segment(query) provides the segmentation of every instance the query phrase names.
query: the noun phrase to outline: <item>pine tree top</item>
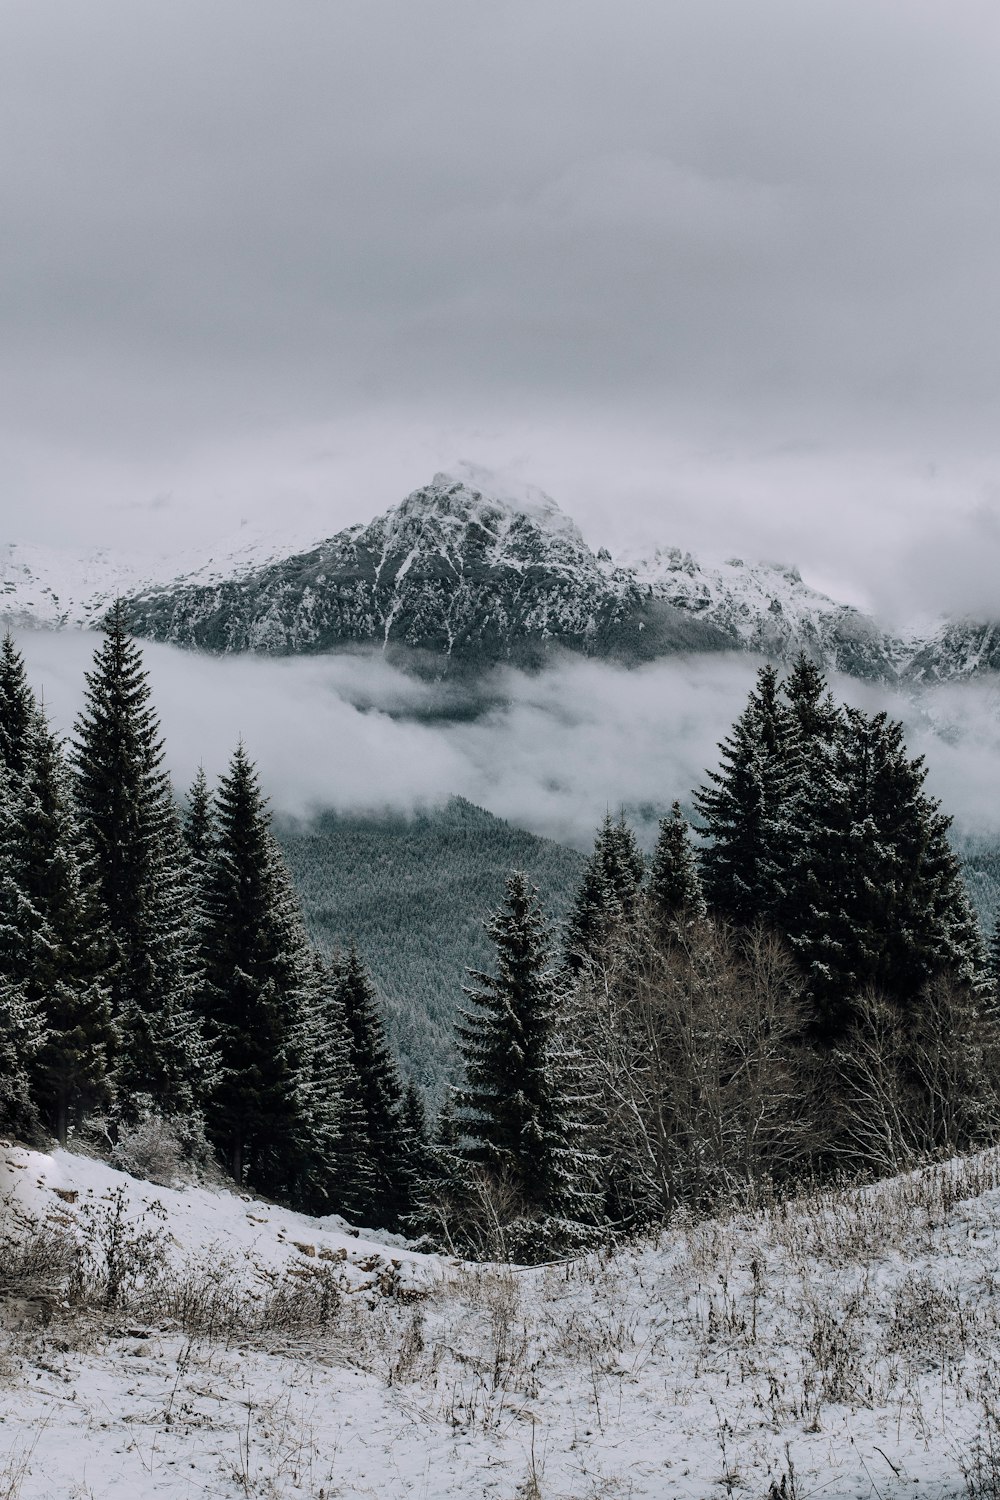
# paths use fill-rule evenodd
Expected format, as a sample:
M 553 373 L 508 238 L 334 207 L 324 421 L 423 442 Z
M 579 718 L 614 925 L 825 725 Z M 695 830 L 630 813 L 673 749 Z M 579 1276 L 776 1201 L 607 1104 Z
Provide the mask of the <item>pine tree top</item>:
M 16 778 L 25 774 L 28 734 L 37 707 L 35 697 L 28 680 L 23 658 L 16 646 L 12 634 L 8 629 L 0 646 L 0 763 Z

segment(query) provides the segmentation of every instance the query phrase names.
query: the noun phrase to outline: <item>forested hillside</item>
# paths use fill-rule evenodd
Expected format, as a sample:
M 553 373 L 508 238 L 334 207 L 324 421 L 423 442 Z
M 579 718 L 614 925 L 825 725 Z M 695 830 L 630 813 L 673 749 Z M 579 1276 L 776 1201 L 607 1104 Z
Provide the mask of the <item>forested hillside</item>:
M 963 873 L 970 897 L 985 934 L 992 932 L 1000 914 L 1000 844 L 994 835 L 956 837 L 953 841 L 961 861 Z
M 312 940 L 327 950 L 354 940 L 363 953 L 385 1001 L 390 1035 L 415 1078 L 436 1094 L 444 1080 L 455 1077 L 454 1018 L 467 977 L 466 966 L 489 966 L 491 950 L 482 921 L 500 902 L 506 876 L 514 868 L 523 869 L 538 887 L 547 911 L 557 921 L 566 915 L 585 862 L 580 853 L 515 827 L 458 797 L 444 808 L 410 817 L 390 814 L 375 818 L 326 812 L 309 824 L 277 822 L 274 829 L 291 870 Z
M 584 868 L 584 857 L 576 851 L 516 827 L 461 798 L 453 798 L 445 808 L 410 816 L 387 813 L 378 817 L 325 812 L 309 823 L 277 821 L 274 829 L 291 869 L 312 939 L 326 951 L 355 940 L 369 964 L 385 1002 L 390 1035 L 412 1075 L 436 1096 L 442 1083 L 456 1076 L 453 1024 L 468 966 L 486 966 L 491 954 L 482 919 L 499 904 L 506 874 L 522 867 L 538 887 L 547 912 L 558 922 L 565 917 Z M 958 840 L 956 844 L 973 904 L 986 933 L 993 929 L 1000 891 L 1000 852 L 994 840 Z

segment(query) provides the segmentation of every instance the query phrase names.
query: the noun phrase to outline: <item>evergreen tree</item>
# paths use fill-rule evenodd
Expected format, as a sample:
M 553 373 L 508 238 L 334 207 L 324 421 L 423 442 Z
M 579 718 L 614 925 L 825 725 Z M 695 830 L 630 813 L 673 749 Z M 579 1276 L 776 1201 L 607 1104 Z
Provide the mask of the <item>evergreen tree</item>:
M 986 972 L 994 1005 L 1000 1005 L 1000 914 L 999 912 L 993 926 L 988 946 L 987 965 Z
M 7 630 L 0 648 L 0 763 L 11 775 L 15 783 L 24 773 L 26 765 L 27 741 L 36 705 L 27 677 L 22 656 L 17 650 L 11 633 Z
M 206 883 L 206 1002 L 209 1032 L 218 1052 L 219 1074 L 206 1109 L 209 1133 L 236 1180 L 278 1197 L 292 1190 L 300 1167 L 302 1075 L 299 1054 L 314 977 L 312 959 L 289 876 L 270 831 L 268 809 L 254 768 L 240 744 L 220 785 L 216 800 L 216 837 Z
M 16 881 L 16 844 L 11 836 L 15 831 L 11 779 L 5 766 L 0 762 L 0 1130 L 33 1142 L 37 1136 L 40 1123 L 30 1084 L 29 1069 L 44 1041 L 44 1028 L 39 1007 L 26 992 L 22 982 L 24 917 L 30 914 L 30 908 Z
M 105 639 L 86 678 L 85 710 L 76 724 L 75 797 L 100 890 L 113 945 L 112 1006 L 122 1035 L 117 1078 L 120 1108 L 127 1114 L 143 1099 L 165 1114 L 182 1114 L 197 1107 L 211 1063 L 194 1006 L 199 984 L 197 952 L 182 835 L 163 761 L 163 747 L 139 648 L 127 633 L 120 601 L 107 622 Z
M 306 990 L 291 1049 L 295 1061 L 298 1158 L 293 1196 L 297 1205 L 312 1213 L 344 1212 L 341 1184 L 341 1172 L 344 1137 L 357 1123 L 360 1113 L 353 1105 L 356 1098 L 350 1059 L 350 1040 L 336 973 L 315 952 L 312 956 L 312 981 Z
M 38 1143 L 40 1132 L 40 1119 L 31 1084 L 30 1070 L 42 1046 L 45 1034 L 37 1006 L 33 1005 L 22 989 L 0 976 L 0 1131 L 31 1144 Z
M 745 709 L 720 747 L 722 769 L 708 772 L 709 783 L 694 795 L 709 842 L 699 855 L 706 902 L 713 913 L 741 926 L 776 921 L 785 901 L 789 851 L 790 729 L 788 708 L 780 701 L 778 677 L 772 666 L 761 668 Z
M 590 1201 L 584 1186 L 583 1129 L 561 1087 L 566 1077 L 559 1057 L 561 986 L 550 964 L 550 930 L 534 890 L 519 871 L 508 878 L 503 906 L 487 921 L 487 931 L 496 949 L 496 974 L 469 971 L 473 984 L 465 989 L 471 1005 L 459 1026 L 458 1037 L 466 1083 L 457 1093 L 463 1157 L 511 1193 L 528 1220 L 581 1221 L 589 1214 Z
M 69 775 L 59 747 L 40 712 L 35 710 L 23 739 L 23 772 L 15 789 L 8 784 L 0 833 L 0 980 L 7 988 L 8 1006 L 23 1006 L 28 1030 L 38 1044 L 25 1043 L 22 1059 L 44 1120 L 64 1143 L 68 1130 L 90 1110 L 107 1104 L 111 1097 L 109 1074 L 118 1042 L 110 1011 L 106 974 L 109 946 L 95 883 L 84 858 L 71 800 Z
M 875 992 L 905 1011 L 914 1009 L 928 981 L 939 975 L 972 985 L 982 965 L 979 934 L 948 834 L 950 822 L 923 789 L 926 773 L 922 757 L 907 757 L 902 726 L 883 713 L 872 715 L 846 708 L 837 738 L 812 759 L 808 793 L 801 798 L 801 815 L 807 820 L 806 854 L 797 873 L 799 897 L 791 914 L 789 938 L 804 972 L 815 1010 L 814 1033 L 826 1045 L 840 1041 L 852 1024 L 860 995 Z
M 370 1182 L 367 1221 L 394 1230 L 408 1209 L 404 1180 L 407 1151 L 406 1129 L 403 1111 L 403 1090 L 398 1069 L 387 1042 L 377 994 L 368 970 L 353 945 L 336 963 L 340 995 L 350 1038 L 350 1059 L 361 1110 L 361 1130 L 350 1147 L 351 1159 L 345 1162 L 344 1180 L 357 1201 L 361 1196 L 365 1178 Z
M 804 653 L 800 653 L 783 685 L 783 692 L 790 711 L 792 734 L 807 744 L 818 741 L 830 743 L 837 739 L 840 727 L 840 712 L 829 691 L 825 676 L 817 664 Z
M 654 930 L 661 939 L 672 937 L 706 916 L 706 906 L 696 859 L 691 845 L 689 826 L 683 816 L 679 803 L 674 801 L 669 818 L 660 821 L 658 838 L 651 865 L 647 896 L 648 909 Z
M 567 967 L 576 973 L 589 962 L 598 958 L 611 940 L 617 928 L 634 920 L 640 904 L 645 863 L 632 831 L 622 815 L 615 823 L 608 812 L 598 832 L 593 852 L 588 862 L 567 923 L 564 947 Z
M 184 838 L 196 886 L 200 890 L 203 885 L 210 865 L 214 840 L 214 823 L 209 786 L 203 767 L 200 767 L 189 791 L 183 826 Z
M 407 1222 L 417 1207 L 425 1184 L 432 1170 L 431 1149 L 426 1111 L 421 1094 L 416 1084 L 411 1080 L 405 1085 L 402 1108 L 402 1133 L 403 1155 L 401 1179 L 401 1199 L 404 1206 L 400 1217 Z
M 210 790 L 203 768 L 200 768 L 189 791 L 182 824 L 188 881 L 191 892 L 191 925 L 197 951 L 198 984 L 193 1001 L 195 1011 L 204 1025 L 208 1010 L 205 991 L 207 955 L 206 942 L 208 927 L 208 883 L 215 843 L 215 823 Z
M 453 1254 L 461 1253 L 461 1224 L 466 1215 L 467 1182 L 465 1165 L 460 1151 L 460 1133 L 453 1094 L 449 1090 L 441 1107 L 433 1133 L 423 1153 L 424 1165 L 422 1175 L 413 1183 L 411 1191 L 411 1210 L 405 1222 L 406 1231 L 416 1236 L 428 1236 L 435 1245 L 443 1245 Z

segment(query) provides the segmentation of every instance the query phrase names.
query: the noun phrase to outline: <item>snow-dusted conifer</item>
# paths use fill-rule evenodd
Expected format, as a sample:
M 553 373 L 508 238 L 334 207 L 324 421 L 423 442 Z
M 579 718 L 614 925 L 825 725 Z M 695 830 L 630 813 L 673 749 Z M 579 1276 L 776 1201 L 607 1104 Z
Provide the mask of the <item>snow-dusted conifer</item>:
M 789 853 L 788 816 L 791 772 L 789 757 L 789 714 L 780 698 L 778 678 L 773 666 L 761 668 L 745 709 L 720 747 L 721 770 L 708 772 L 709 783 L 694 795 L 708 841 L 699 858 L 706 901 L 710 911 L 739 925 L 776 921 L 784 903 Z
M 27 753 L 27 740 L 36 706 L 34 695 L 28 681 L 22 656 L 17 649 L 10 631 L 6 631 L 0 648 L 0 763 L 10 774 L 15 784 L 25 770 Z
M 39 1005 L 27 992 L 22 981 L 25 919 L 32 916 L 30 906 L 16 881 L 16 846 L 12 804 L 11 779 L 5 766 L 0 763 L 0 1129 L 26 1140 L 33 1141 L 39 1130 L 39 1115 L 31 1087 L 30 1070 L 44 1040 L 44 1028 Z
M 400 1196 L 402 1204 L 401 1218 L 408 1218 L 418 1206 L 423 1186 L 431 1170 L 430 1145 L 426 1110 L 422 1096 L 416 1084 L 410 1079 L 405 1086 L 402 1107 L 402 1137 L 403 1153 Z
M 109 942 L 95 882 L 85 859 L 72 805 L 69 774 L 58 744 L 39 710 L 34 710 L 23 743 L 23 773 L 5 798 L 0 843 L 0 970 L 12 1005 L 15 990 L 25 1011 L 26 1035 L 37 1035 L 38 1046 L 26 1043 L 23 1057 L 44 1122 L 64 1142 L 69 1128 L 89 1111 L 107 1104 L 111 1097 L 109 1075 L 118 1041 L 111 1015 L 107 977 Z
M 552 1226 L 562 1225 L 557 1234 L 568 1233 L 573 1222 L 580 1228 L 589 1206 L 588 1188 L 581 1178 L 585 1131 L 563 1087 L 566 1076 L 561 1050 L 560 1017 L 564 987 L 551 965 L 551 932 L 535 890 L 520 871 L 508 877 L 503 904 L 488 920 L 485 927 L 496 949 L 495 975 L 470 970 L 469 1005 L 458 1027 L 458 1041 L 465 1072 L 465 1085 L 456 1091 L 463 1156 L 470 1167 L 481 1169 L 516 1203 L 520 1216 L 529 1221 L 549 1221 L 549 1229 L 539 1229 L 539 1246 L 552 1244 Z
M 573 973 L 600 957 L 617 929 L 634 919 L 639 906 L 646 863 L 633 833 L 622 814 L 616 823 L 607 812 L 597 834 L 594 849 L 588 861 L 567 922 L 564 947 L 567 965 Z
M 345 1143 L 344 1184 L 360 1200 L 365 1179 L 370 1182 L 367 1221 L 383 1227 L 396 1228 L 407 1209 L 404 1180 L 406 1152 L 403 1090 L 398 1068 L 387 1041 L 377 993 L 368 970 L 354 945 L 334 960 L 339 991 L 350 1038 L 350 1058 L 355 1081 L 353 1086 L 361 1107 L 362 1130 L 354 1143 Z
M 674 801 L 670 815 L 660 821 L 658 838 L 651 864 L 649 881 L 646 894 L 648 911 L 654 932 L 662 939 L 669 939 L 705 917 L 706 907 L 696 859 L 691 843 L 689 826 L 681 811 L 680 804 Z
M 998 913 L 992 928 L 988 945 L 988 949 L 986 971 L 994 1004 L 1000 1005 L 1000 913 Z
M 355 1106 L 348 1027 L 336 974 L 317 952 L 312 954 L 312 981 L 306 988 L 291 1047 L 295 1067 L 297 1127 L 299 1144 L 293 1196 L 297 1206 L 314 1213 L 346 1212 L 341 1187 L 341 1163 L 346 1133 L 356 1131 L 359 1113 Z
M 195 1005 L 200 980 L 191 894 L 180 824 L 163 764 L 163 747 L 140 650 L 128 634 L 120 601 L 107 620 L 105 639 L 86 678 L 85 708 L 76 725 L 75 799 L 105 910 L 115 955 L 111 978 L 113 1010 L 121 1035 L 117 1082 L 120 1108 L 125 1115 L 141 1100 L 165 1114 L 182 1114 L 197 1107 L 211 1064 Z
M 220 1072 L 206 1109 L 209 1132 L 235 1179 L 277 1196 L 288 1192 L 295 1178 L 300 1138 L 299 1091 L 296 1050 L 312 979 L 312 959 L 290 878 L 270 830 L 270 819 L 255 768 L 239 744 L 215 798 L 216 836 L 206 882 L 205 989 L 209 1034 L 217 1049 Z
M 189 791 L 183 822 L 184 837 L 191 868 L 198 888 L 202 887 L 210 864 L 214 839 L 214 822 L 209 785 L 203 767 L 200 767 Z

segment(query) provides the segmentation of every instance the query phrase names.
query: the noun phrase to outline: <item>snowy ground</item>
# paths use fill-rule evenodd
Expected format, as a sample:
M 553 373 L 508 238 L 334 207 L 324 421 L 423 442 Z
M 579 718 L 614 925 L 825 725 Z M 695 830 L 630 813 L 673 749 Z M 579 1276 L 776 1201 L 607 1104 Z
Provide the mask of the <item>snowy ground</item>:
M 656 1244 L 540 1270 L 472 1269 L 346 1229 L 339 1220 L 313 1220 L 223 1192 L 163 1189 L 135 1181 L 84 1157 L 0 1148 L 0 1176 L 8 1224 L 48 1218 L 51 1229 L 105 1246 L 152 1246 L 150 1265 L 166 1255 L 151 1306 L 140 1285 L 112 1311 L 68 1314 L 43 1296 L 11 1301 L 0 1346 L 0 1500 L 142 1500 L 149 1497 L 350 1497 L 527 1500 L 705 1500 L 709 1496 L 796 1497 L 1000 1496 L 1000 1157 L 993 1153 L 862 1191 L 811 1198 L 778 1210 L 673 1229 Z M 235 1288 L 237 1310 L 312 1283 L 335 1286 L 337 1305 L 310 1329 L 276 1315 L 267 1329 L 235 1320 L 195 1332 L 185 1310 L 216 1289 Z

